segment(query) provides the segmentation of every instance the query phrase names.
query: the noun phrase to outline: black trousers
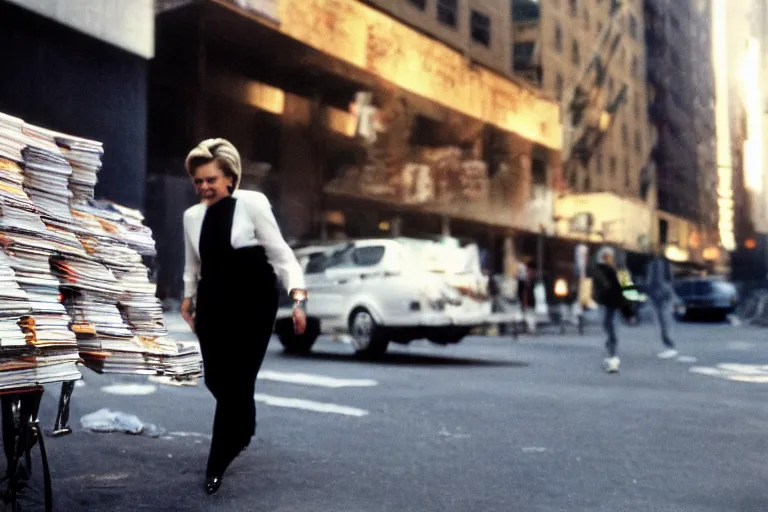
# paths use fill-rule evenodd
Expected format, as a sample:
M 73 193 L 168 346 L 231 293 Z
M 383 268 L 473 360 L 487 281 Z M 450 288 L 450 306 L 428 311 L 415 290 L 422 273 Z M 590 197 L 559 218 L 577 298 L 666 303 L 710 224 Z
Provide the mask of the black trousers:
M 240 452 L 248 446 L 256 428 L 256 411 L 254 399 L 255 383 L 269 343 L 277 310 L 277 291 L 257 292 L 258 297 L 233 305 L 237 298 L 214 293 L 201 283 L 196 314 L 196 327 L 203 360 L 205 384 L 217 401 L 213 424 L 211 446 L 206 471 L 206 477 L 221 476 Z

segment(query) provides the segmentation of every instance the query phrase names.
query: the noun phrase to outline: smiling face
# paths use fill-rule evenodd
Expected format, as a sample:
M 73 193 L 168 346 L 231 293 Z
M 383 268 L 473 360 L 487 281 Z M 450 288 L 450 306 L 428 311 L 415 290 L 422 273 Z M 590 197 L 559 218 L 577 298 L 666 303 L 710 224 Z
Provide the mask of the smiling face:
M 210 205 L 223 198 L 227 197 L 231 194 L 230 190 L 234 183 L 233 177 L 227 176 L 222 167 L 215 159 L 209 162 L 199 166 L 194 170 L 193 181 L 198 197 L 204 202 Z

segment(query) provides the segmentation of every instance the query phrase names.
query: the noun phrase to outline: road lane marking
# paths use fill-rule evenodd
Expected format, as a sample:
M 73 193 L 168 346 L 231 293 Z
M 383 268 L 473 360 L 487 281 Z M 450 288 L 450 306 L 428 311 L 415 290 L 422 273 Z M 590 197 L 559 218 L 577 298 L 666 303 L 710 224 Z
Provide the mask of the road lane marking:
M 692 356 L 679 356 L 677 359 L 678 362 L 683 363 L 695 363 L 697 362 L 697 358 Z
M 277 407 L 291 408 L 305 410 L 315 412 L 336 414 L 357 417 L 362 417 L 366 416 L 370 413 L 366 410 L 330 403 L 313 401 L 293 398 L 281 397 L 258 393 L 254 395 L 254 399 L 258 402 Z
M 171 437 L 194 438 L 201 438 L 210 440 L 212 436 L 210 434 L 206 434 L 195 432 L 177 431 L 167 432 L 167 436 Z
M 332 388 L 359 387 L 373 387 L 377 385 L 377 381 L 370 379 L 345 379 L 326 376 L 301 373 L 293 373 L 264 370 L 259 373 L 258 379 L 287 383 Z
M 131 396 L 142 396 L 151 394 L 156 391 L 156 386 L 131 383 L 132 384 L 114 384 L 102 387 L 101 391 L 106 393 L 118 395 Z
M 689 368 L 689 373 L 715 377 L 737 382 L 763 384 L 768 384 L 768 365 L 743 364 L 739 363 L 721 363 L 713 367 L 696 366 Z

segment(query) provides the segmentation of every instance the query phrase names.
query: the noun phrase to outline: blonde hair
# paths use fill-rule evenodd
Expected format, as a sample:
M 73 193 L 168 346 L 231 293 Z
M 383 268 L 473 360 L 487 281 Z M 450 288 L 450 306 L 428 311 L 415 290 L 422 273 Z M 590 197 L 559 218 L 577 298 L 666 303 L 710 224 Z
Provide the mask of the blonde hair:
M 188 174 L 192 177 L 197 168 L 212 161 L 216 161 L 220 166 L 226 176 L 233 178 L 233 184 L 232 191 L 237 190 L 240 183 L 242 172 L 240 155 L 234 145 L 225 139 L 219 138 L 212 138 L 200 142 L 195 148 L 190 151 L 185 160 L 185 167 Z
M 597 257 L 597 263 L 604 263 L 607 256 L 610 256 L 611 260 L 615 262 L 615 252 L 613 248 L 608 246 L 603 246 L 598 250 Z

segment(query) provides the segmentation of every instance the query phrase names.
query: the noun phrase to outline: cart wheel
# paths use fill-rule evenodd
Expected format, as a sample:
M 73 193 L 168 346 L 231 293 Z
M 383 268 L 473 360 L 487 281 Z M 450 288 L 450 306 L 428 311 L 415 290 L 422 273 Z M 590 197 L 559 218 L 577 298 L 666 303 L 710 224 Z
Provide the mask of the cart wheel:
M 2 397 L 2 414 L 3 440 L 7 463 L 6 473 L 0 484 L 0 511 L 18 512 L 30 510 L 42 510 L 52 512 L 52 493 L 50 473 L 42 432 L 37 417 L 42 391 L 38 394 L 27 394 Z

